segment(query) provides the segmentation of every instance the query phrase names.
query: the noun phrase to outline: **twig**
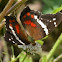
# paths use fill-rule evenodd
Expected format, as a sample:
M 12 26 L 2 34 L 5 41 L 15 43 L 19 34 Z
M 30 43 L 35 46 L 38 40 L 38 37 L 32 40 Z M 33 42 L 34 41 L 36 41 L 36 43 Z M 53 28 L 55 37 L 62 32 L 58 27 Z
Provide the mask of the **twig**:
M 27 0 L 21 0 L 15 3 L 10 9 L 7 9 L 7 11 L 6 10 L 3 10 L 3 12 L 0 14 L 0 23 L 5 15 L 8 15 L 10 13 L 26 2 Z M 0 30 L 2 29 L 3 26 L 5 25 L 4 23 L 3 24 L 2 23 L 0 27 L 1 27 Z M 9 4 L 8 3 L 6 7 L 7 8 L 7 6 L 9 6 Z M 6 12 L 5 11 L 6 11 Z M 2 16 L 3 16 L 3 17 Z M 2 18 L 1 17 L 2 17 Z
M 4 42 L 4 48 L 5 46 L 4 51 L 6 53 L 5 58 L 6 58 L 6 62 L 9 62 L 10 59 L 9 58 L 8 50 L 6 42 L 5 42 L 3 37 L 1 37 L 3 44 Z
M 0 0 L 0 4 L 1 2 L 3 0 Z
M 28 0 L 21 0 L 17 2 L 6 12 L 5 16 L 6 15 L 10 13 L 16 9 L 27 1 Z
M 9 1 L 3 10 L 0 15 L 0 23 L 4 17 L 4 16 L 9 9 L 12 5 L 14 1 L 15 0 L 9 0 Z
M 60 44 L 61 44 L 62 40 L 62 33 L 56 42 L 53 47 L 49 53 L 47 57 L 47 62 L 48 62 L 51 57 L 55 54 L 55 52 Z
M 5 20 L 3 23 L 2 21 L 2 25 L 0 22 L 0 31 L 2 29 L 5 24 Z
M 59 59 L 62 58 L 62 54 L 60 55 L 55 59 L 54 60 L 53 62 L 58 62 Z

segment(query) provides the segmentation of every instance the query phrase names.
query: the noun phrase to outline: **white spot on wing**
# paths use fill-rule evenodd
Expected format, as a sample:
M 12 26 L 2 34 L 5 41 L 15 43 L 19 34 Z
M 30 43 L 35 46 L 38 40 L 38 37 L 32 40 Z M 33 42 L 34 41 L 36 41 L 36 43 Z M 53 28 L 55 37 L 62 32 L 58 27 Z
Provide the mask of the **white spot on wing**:
M 52 22 L 51 19 L 50 22 Z
M 54 22 L 55 27 L 57 27 L 56 22 Z
M 37 22 L 41 25 L 42 29 L 43 27 L 46 34 L 47 35 L 48 35 L 48 31 L 47 27 L 41 20 L 37 19 Z
M 16 41 L 12 41 L 13 43 L 17 45 L 18 44 L 14 42 Z
M 11 41 L 10 37 L 9 40 L 10 41 Z
M 37 16 L 35 14 L 34 18 L 37 19 Z
M 15 37 L 20 43 L 24 45 L 24 43 L 20 40 L 19 39 L 15 33 L 15 32 L 11 26 L 8 27 L 12 30 L 12 32 Z
M 11 38 L 12 39 L 13 39 L 12 35 Z
M 16 43 L 14 41 L 11 42 Z
M 57 20 L 55 19 L 57 18 L 53 18 L 53 21 Z

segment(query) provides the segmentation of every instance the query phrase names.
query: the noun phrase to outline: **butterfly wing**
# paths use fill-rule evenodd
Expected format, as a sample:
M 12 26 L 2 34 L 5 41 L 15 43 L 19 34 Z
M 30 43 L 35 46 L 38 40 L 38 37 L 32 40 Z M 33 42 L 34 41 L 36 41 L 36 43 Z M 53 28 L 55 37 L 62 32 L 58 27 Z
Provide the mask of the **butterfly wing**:
M 22 12 L 20 18 L 21 21 L 23 26 L 24 26 L 25 29 L 27 34 L 30 36 L 35 40 L 37 40 L 41 39 L 47 35 L 55 29 L 55 27 L 57 27 L 59 25 L 62 20 L 62 14 L 59 12 L 55 14 L 50 14 L 42 15 L 40 12 L 32 10 L 28 7 L 26 7 Z
M 48 34 L 52 32 L 60 23 L 62 20 L 62 16 L 61 12 L 59 12 L 55 14 L 50 14 L 42 15 L 38 18 L 47 26 L 48 32 Z
M 25 34 L 16 20 L 16 18 L 11 16 L 5 16 L 6 20 L 6 27 L 5 40 L 19 45 L 22 44 L 29 44 L 30 43 L 27 38 Z

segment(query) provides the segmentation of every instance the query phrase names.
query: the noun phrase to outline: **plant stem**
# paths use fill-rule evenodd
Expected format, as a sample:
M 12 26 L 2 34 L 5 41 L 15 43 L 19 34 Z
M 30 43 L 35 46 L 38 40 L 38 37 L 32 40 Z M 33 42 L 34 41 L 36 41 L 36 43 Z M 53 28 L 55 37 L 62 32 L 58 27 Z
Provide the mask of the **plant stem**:
M 1 25 L 0 23 L 0 31 L 2 29 L 5 24 L 4 20 Z
M 21 52 L 15 59 L 10 62 L 14 62 L 17 61 L 21 56 Z
M 12 5 L 14 1 L 15 0 L 9 0 L 9 1 L 3 10 L 0 15 L 0 23 L 4 17 L 4 16 L 9 9 Z
M 4 51 L 6 53 L 5 58 L 6 58 L 6 62 L 9 62 L 10 59 L 9 56 L 7 45 L 4 39 L 4 38 L 1 37 L 3 44 L 4 42 L 4 48 L 5 46 Z
M 0 57 L 0 62 L 3 62 L 1 56 Z
M 62 59 L 62 54 L 60 54 L 55 60 L 54 58 L 54 62 L 58 62 L 61 57 Z
M 5 16 L 6 15 L 10 13 L 14 10 L 16 9 L 27 1 L 28 0 L 21 0 L 17 2 L 6 12 Z
M 21 56 L 21 52 L 16 58 L 11 61 L 12 62 L 16 62 Z M 27 56 L 27 53 L 22 61 L 23 62 L 24 62 L 24 61 Z
M 26 60 L 27 54 L 27 52 L 26 54 L 22 62 L 24 62 L 25 58 Z
M 55 54 L 55 52 L 60 44 L 61 44 L 62 40 L 62 34 L 61 34 L 56 42 L 49 53 L 47 57 L 47 62 L 48 62 L 51 57 Z
M 11 4 L 10 6 L 9 1 L 8 3 L 0 15 L 0 23 L 6 14 L 7 15 L 16 9 L 18 8 L 16 7 L 18 7 L 25 3 L 27 0 L 21 0 L 17 2 L 10 8 Z M 5 24 L 5 21 L 4 23 L 0 25 L 0 31 L 2 28 Z M 11 0 L 10 1 L 10 3 L 14 3 L 12 2 L 13 0 L 11 2 Z M 9 6 L 9 7 L 8 8 L 8 6 Z
M 4 10 L 2 11 L 2 13 L 0 13 L 0 23 L 4 17 L 5 15 L 8 15 L 10 13 L 14 10 L 19 6 L 25 3 L 27 0 L 20 0 L 20 1 L 18 1 L 18 2 L 12 6 L 13 2 L 14 2 L 14 0 L 9 0 L 8 4 L 5 6 Z M 12 6 L 12 7 L 11 6 Z M 10 8 L 11 7 L 11 8 Z

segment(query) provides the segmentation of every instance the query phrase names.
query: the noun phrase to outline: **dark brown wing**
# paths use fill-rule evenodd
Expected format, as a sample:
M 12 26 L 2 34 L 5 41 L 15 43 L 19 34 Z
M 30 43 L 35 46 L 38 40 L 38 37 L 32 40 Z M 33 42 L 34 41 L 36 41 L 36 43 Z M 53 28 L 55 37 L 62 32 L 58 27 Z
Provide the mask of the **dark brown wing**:
M 27 6 L 22 12 L 20 18 L 21 21 L 23 26 L 24 26 L 24 28 L 27 34 L 33 38 L 34 40 L 38 40 L 41 39 L 47 35 L 55 29 L 55 27 L 57 27 L 60 23 L 62 20 L 62 13 L 59 12 L 55 14 L 49 14 L 43 15 L 38 11 L 30 10 L 29 6 L 28 8 Z
M 27 38 L 27 37 L 24 32 L 21 28 L 17 21 L 16 22 L 16 18 L 11 16 L 5 16 L 6 20 L 6 27 L 5 40 L 8 41 L 12 42 L 19 45 L 22 44 L 29 44 L 30 43 Z

